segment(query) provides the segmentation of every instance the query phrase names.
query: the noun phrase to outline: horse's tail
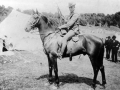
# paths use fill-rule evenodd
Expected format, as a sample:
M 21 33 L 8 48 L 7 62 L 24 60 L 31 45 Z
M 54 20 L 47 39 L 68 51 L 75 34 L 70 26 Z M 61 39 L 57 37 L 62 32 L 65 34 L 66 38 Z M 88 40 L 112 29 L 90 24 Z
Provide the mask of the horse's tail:
M 99 57 L 98 58 L 100 62 L 100 66 L 103 66 L 103 62 L 104 54 L 104 42 L 102 40 L 102 44 L 100 50 Z
M 102 41 L 105 46 L 105 39 L 103 38 L 102 37 Z

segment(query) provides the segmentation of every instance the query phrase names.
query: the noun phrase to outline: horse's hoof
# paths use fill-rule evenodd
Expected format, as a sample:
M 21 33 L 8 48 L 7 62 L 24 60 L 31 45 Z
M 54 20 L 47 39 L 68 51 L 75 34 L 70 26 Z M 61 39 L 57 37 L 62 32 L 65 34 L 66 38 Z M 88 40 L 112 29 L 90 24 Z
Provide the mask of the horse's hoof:
M 102 85 L 108 84 L 106 82 L 106 81 L 103 81 Z
M 104 88 L 106 88 L 106 83 L 107 85 L 106 81 L 102 81 L 104 82 L 100 85 Z
M 103 85 L 103 89 L 107 88 L 105 87 L 107 86 Z
M 103 87 L 104 90 L 106 88 L 106 84 L 104 84 L 100 85 Z
M 54 90 L 59 88 L 59 85 L 55 84 L 54 84 L 50 86 L 52 87 L 51 88 Z
M 91 86 L 94 90 L 96 88 L 96 84 L 93 83 Z

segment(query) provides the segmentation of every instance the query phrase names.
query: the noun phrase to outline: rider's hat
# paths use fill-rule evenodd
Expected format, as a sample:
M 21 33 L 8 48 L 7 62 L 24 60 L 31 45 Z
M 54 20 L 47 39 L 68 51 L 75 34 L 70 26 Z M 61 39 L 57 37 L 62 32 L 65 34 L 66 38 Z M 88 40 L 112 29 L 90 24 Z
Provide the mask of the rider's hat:
M 71 7 L 77 5 L 75 3 L 71 2 L 70 2 L 68 6 Z
M 109 39 L 112 37 L 108 36 Z
M 112 38 L 115 39 L 116 37 L 114 34 Z

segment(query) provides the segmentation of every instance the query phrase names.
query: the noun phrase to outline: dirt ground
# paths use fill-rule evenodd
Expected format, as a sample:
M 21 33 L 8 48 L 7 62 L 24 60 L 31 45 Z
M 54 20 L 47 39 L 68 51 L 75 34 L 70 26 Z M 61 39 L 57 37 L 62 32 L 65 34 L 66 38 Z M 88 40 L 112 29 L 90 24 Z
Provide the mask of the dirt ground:
M 52 90 L 51 86 L 45 86 L 46 82 L 47 84 L 48 72 L 48 65 L 47 58 L 43 52 L 42 51 L 27 52 L 29 51 L 14 51 L 15 55 L 11 56 L 0 56 L 0 90 Z M 58 60 L 58 64 L 60 83 L 61 81 L 60 88 L 59 86 L 58 90 L 93 90 L 90 85 L 91 85 L 93 76 L 93 72 L 91 64 L 89 59 L 88 56 L 82 56 L 84 55 L 73 57 L 73 61 L 69 61 L 68 57 L 62 60 Z M 109 60 L 104 59 L 105 70 L 107 83 L 106 85 L 106 89 L 105 90 L 120 90 L 120 63 L 114 63 Z M 99 72 L 97 80 L 98 83 L 101 83 L 101 73 Z M 97 84 L 96 90 L 104 90 L 100 85 L 101 84 Z
M 0 58 L 0 90 L 54 90 L 52 89 L 52 85 L 50 86 L 46 86 L 48 75 L 48 63 L 47 58 L 42 49 L 38 49 L 40 50 L 30 51 L 23 51 L 25 50 L 18 51 L 14 51 L 14 55 L 10 56 L 1 55 Z M 93 90 L 93 88 L 91 87 L 93 76 L 93 70 L 89 59 L 87 55 L 86 56 L 80 55 L 82 56 L 77 56 L 73 57 L 73 61 L 69 61 L 68 57 L 61 60 L 58 60 L 58 70 L 60 81 L 60 88 L 59 86 L 58 90 Z M 106 58 L 104 58 L 104 62 L 106 78 L 107 82 L 106 87 L 105 89 L 100 85 L 102 81 L 101 74 L 99 71 L 97 81 L 98 83 L 96 89 L 96 90 L 120 90 L 120 62 L 116 63 L 111 62 L 111 60 L 106 60 Z M 102 34 L 106 32 L 98 32 L 101 37 L 104 38 L 108 33 L 107 31 L 107 34 Z M 87 33 L 89 32 L 87 31 L 86 31 Z M 96 30 L 99 31 L 101 30 Z

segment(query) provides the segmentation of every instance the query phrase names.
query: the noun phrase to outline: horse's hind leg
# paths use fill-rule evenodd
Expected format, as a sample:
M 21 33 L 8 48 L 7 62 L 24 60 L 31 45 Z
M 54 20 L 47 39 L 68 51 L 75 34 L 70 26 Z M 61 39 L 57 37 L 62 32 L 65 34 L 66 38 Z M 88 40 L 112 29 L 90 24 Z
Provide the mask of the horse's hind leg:
M 54 58 L 53 64 L 55 76 L 55 83 L 58 87 L 59 83 L 58 70 L 57 59 L 58 58 Z
M 97 59 L 95 59 L 91 57 L 90 56 L 90 60 L 93 68 L 94 75 L 93 80 L 93 84 L 92 85 L 94 89 L 96 86 L 96 81 L 98 73 L 100 68 L 96 66 L 95 61 Z
M 99 62 L 100 66 L 100 69 L 102 77 L 102 85 L 104 86 L 106 83 L 105 72 L 103 62 L 104 50 L 104 46 L 102 49 L 101 47 L 101 51 L 99 57 L 100 64 Z
M 96 85 L 96 82 L 98 74 L 100 68 L 96 66 L 93 66 L 94 75 L 93 80 L 93 87 L 97 86 Z
M 102 77 L 102 85 L 104 86 L 106 84 L 106 80 L 105 75 L 104 66 L 101 66 L 100 69 Z

